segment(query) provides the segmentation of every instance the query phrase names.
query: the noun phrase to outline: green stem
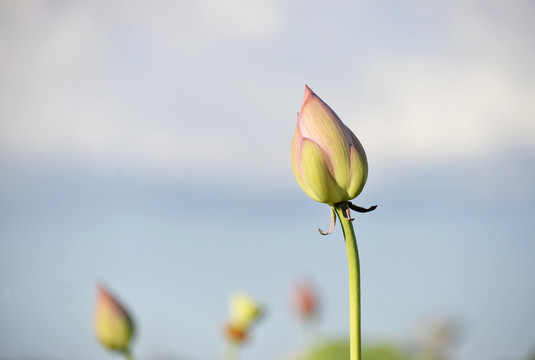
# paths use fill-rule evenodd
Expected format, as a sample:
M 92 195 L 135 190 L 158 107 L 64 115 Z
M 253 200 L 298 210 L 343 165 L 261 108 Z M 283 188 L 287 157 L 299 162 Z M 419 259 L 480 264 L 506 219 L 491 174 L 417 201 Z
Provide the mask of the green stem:
M 131 353 L 129 349 L 127 349 L 124 351 L 125 359 L 128 360 L 134 360 L 134 358 Z
M 239 347 L 236 343 L 229 341 L 228 340 L 225 347 L 223 356 L 223 360 L 238 360 L 238 357 Z
M 349 300 L 350 304 L 350 360 L 361 360 L 361 332 L 360 309 L 360 268 L 357 244 L 352 222 L 346 219 L 339 204 L 334 205 L 334 206 L 342 227 L 345 240 L 348 258 L 349 276 L 349 290 L 350 296 Z

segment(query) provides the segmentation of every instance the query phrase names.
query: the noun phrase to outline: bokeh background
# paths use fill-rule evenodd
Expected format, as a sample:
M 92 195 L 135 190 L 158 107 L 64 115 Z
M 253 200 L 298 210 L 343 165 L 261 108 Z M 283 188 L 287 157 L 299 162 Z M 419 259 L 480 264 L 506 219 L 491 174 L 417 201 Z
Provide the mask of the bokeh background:
M 528 0 L 382 1 L 227 0 L 135 1 L 1 1 L 0 5 L 0 359 L 118 359 L 98 346 L 91 329 L 96 281 L 105 282 L 133 312 L 140 328 L 133 351 L 141 359 L 169 356 L 200 360 L 220 358 L 222 346 L 221 327 L 227 316 L 227 298 L 234 290 L 246 290 L 269 309 L 243 352 L 243 359 L 282 359 L 302 347 L 301 329 L 289 310 L 288 295 L 295 277 L 312 277 L 322 293 L 322 333 L 343 338 L 349 330 L 346 254 L 340 229 L 330 236 L 320 237 L 316 228 L 329 226 L 329 207 L 308 199 L 294 180 L 288 155 L 305 82 L 328 103 L 357 135 L 367 151 L 370 169 L 367 186 L 355 202 L 362 206 L 379 205 L 374 213 L 358 215 L 355 222 L 361 256 L 364 342 L 417 343 L 427 319 L 449 319 L 459 325 L 459 340 L 450 357 L 457 359 L 526 359 L 535 349 L 535 4 Z

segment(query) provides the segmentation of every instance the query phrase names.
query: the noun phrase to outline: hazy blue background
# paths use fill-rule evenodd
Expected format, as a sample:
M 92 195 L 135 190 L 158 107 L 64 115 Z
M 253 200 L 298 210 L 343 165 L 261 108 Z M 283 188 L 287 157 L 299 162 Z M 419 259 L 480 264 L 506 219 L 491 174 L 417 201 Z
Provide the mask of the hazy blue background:
M 330 237 L 320 237 L 316 228 L 329 226 L 329 207 L 307 198 L 294 180 L 289 160 L 290 144 L 306 83 L 321 96 L 359 137 L 367 152 L 370 168 L 368 183 L 356 203 L 363 206 L 380 205 L 374 213 L 357 216 L 356 224 L 361 254 L 364 342 L 387 340 L 408 344 L 418 340 L 419 327 L 430 318 L 452 318 L 460 324 L 462 338 L 454 357 L 463 360 L 525 359 L 535 348 L 535 5 L 530 1 L 303 1 L 235 0 L 159 1 L 1 1 L 0 5 L 0 359 L 116 359 L 93 339 L 92 316 L 96 281 L 105 281 L 135 314 L 140 330 L 133 350 L 140 360 L 168 353 L 201 360 L 219 359 L 222 345 L 220 330 L 227 315 L 227 297 L 233 290 L 246 290 L 268 307 L 268 315 L 256 329 L 242 359 L 281 359 L 301 346 L 301 330 L 288 309 L 288 292 L 295 276 L 312 275 L 323 294 L 324 333 L 335 336 L 347 334 L 348 297 L 346 256 L 340 228 Z

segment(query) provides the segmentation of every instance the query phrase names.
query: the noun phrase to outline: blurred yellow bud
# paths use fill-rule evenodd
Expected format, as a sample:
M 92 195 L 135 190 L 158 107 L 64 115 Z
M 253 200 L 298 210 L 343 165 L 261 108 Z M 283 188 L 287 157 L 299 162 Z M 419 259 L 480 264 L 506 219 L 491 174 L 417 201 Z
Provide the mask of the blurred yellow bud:
M 224 329 L 226 337 L 233 342 L 242 342 L 247 338 L 247 334 L 250 328 L 257 319 L 262 315 L 263 311 L 260 305 L 253 299 L 245 293 L 234 293 L 230 299 L 230 319 Z
M 103 285 L 97 285 L 97 296 L 94 321 L 94 325 L 97 338 L 104 347 L 110 350 L 119 351 L 129 353 L 129 345 L 134 332 L 134 326 L 132 318 L 122 305 L 117 301 Z

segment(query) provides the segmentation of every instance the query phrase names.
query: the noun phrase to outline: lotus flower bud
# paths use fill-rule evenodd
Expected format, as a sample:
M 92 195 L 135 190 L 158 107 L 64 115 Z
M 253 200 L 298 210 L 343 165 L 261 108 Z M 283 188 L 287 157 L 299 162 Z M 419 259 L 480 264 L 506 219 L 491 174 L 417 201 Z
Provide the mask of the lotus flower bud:
M 134 325 L 131 317 L 125 309 L 109 292 L 104 286 L 98 284 L 97 291 L 97 297 L 94 322 L 96 335 L 101 344 L 108 349 L 128 353 L 131 339 L 134 333 Z
M 292 291 L 292 303 L 295 310 L 299 316 L 303 319 L 309 319 L 315 317 L 319 312 L 319 304 L 317 291 L 311 282 L 307 280 L 300 280 L 294 284 Z
M 246 294 L 242 293 L 236 293 L 231 296 L 230 301 L 230 319 L 228 323 L 225 327 L 225 334 L 228 339 L 234 342 L 241 343 L 246 339 L 249 330 L 252 325 L 262 314 L 262 309 L 258 303 Z
M 340 119 L 333 110 L 314 93 L 310 88 L 306 86 L 303 102 L 298 116 L 297 125 L 292 142 L 291 153 L 292 168 L 297 181 L 304 192 L 314 200 L 331 205 L 353 199 L 361 192 L 367 179 L 368 167 L 365 151 L 357 138 L 353 133 Z

